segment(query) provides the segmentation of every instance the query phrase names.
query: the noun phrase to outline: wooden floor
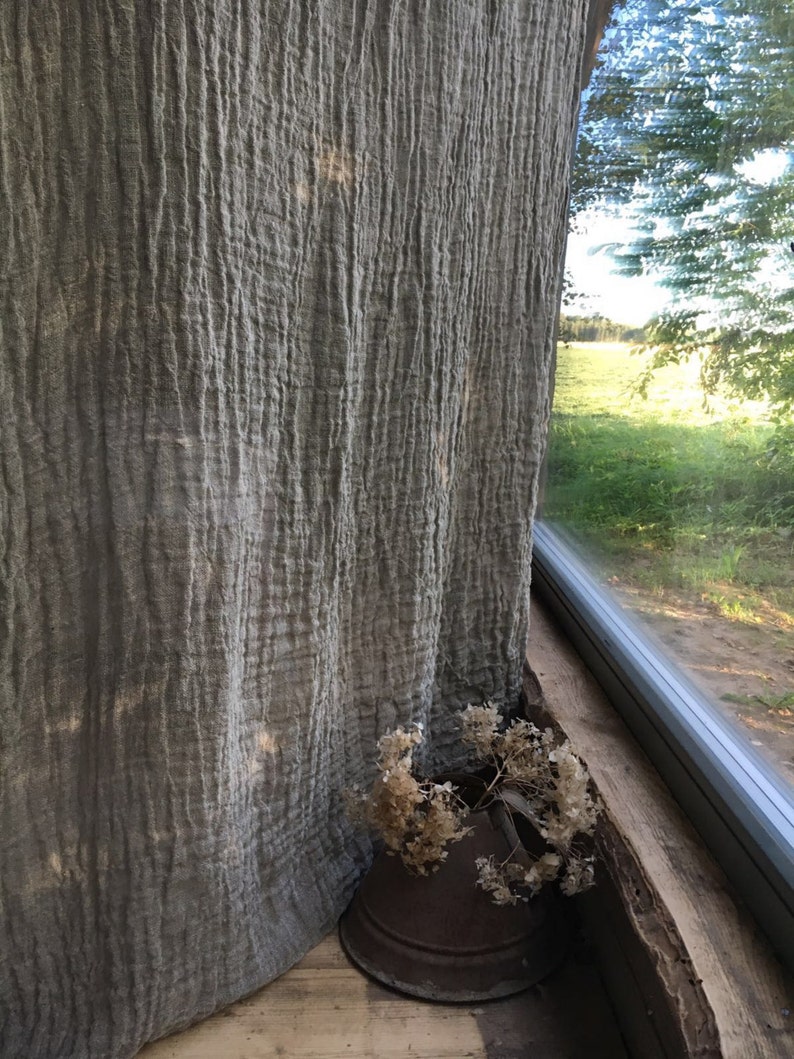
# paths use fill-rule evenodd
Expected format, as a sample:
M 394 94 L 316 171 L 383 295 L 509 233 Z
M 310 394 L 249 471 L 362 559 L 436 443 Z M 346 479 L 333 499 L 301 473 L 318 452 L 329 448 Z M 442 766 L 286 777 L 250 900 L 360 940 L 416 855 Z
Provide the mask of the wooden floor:
M 384 1059 L 597 1059 L 628 1059 L 597 974 L 583 953 L 576 954 L 543 983 L 516 997 L 472 1006 L 431 1004 L 402 997 L 370 981 L 350 964 L 332 933 L 289 972 L 254 995 L 194 1027 L 143 1048 L 137 1059 Z

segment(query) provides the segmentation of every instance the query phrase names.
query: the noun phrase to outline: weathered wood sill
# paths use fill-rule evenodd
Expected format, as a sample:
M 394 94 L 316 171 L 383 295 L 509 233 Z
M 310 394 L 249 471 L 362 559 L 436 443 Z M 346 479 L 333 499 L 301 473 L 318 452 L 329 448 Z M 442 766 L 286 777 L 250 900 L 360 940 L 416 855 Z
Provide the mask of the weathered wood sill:
M 579 900 L 582 914 L 599 955 L 599 965 L 613 1000 L 629 1050 L 640 1059 L 678 1059 L 689 1055 L 730 1059 L 790 1059 L 794 1051 L 794 994 L 791 978 L 774 957 L 766 941 L 657 774 L 541 602 L 534 598 L 525 688 L 529 712 L 546 710 L 585 758 L 607 811 L 599 848 L 607 870 L 602 870 L 597 887 Z

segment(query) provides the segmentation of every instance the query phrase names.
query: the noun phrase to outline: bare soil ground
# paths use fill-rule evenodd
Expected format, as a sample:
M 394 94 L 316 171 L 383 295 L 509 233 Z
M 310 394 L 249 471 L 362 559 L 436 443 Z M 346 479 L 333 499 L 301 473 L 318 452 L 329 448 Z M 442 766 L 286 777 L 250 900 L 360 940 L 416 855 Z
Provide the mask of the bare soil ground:
M 737 723 L 750 741 L 790 783 L 794 784 L 794 628 L 770 607 L 752 623 L 723 616 L 715 604 L 671 590 L 651 593 L 631 585 L 629 573 L 627 579 L 611 578 L 609 584 L 623 605 L 633 612 L 646 624 L 693 680 L 727 716 Z

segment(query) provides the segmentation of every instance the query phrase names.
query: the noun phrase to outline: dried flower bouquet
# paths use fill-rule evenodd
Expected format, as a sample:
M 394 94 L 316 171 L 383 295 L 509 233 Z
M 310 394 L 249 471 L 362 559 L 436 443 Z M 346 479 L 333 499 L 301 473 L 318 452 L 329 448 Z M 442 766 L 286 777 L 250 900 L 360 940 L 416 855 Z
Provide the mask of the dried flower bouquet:
M 446 779 L 442 783 L 418 774 L 413 755 L 423 736 L 419 725 L 385 734 L 378 740 L 378 775 L 369 793 L 354 789 L 346 793 L 349 815 L 373 829 L 383 840 L 388 852 L 399 854 L 410 871 L 424 875 L 436 870 L 446 860 L 448 843 L 459 841 L 472 829 L 465 823 L 470 812 L 487 807 L 491 817 L 511 838 L 512 854 L 500 864 L 493 857 L 477 859 L 478 885 L 490 893 L 495 904 L 512 905 L 537 893 L 543 885 L 561 877 L 560 890 L 568 896 L 586 890 L 593 884 L 594 858 L 581 850 L 580 836 L 593 834 L 600 808 L 590 791 L 588 771 L 566 740 L 558 743 L 551 729 L 541 730 L 526 720 L 515 720 L 507 726 L 495 705 L 469 706 L 461 715 L 462 739 L 476 759 L 478 771 L 469 777 Z M 515 825 L 525 819 L 539 837 L 541 851 L 532 856 L 520 838 Z

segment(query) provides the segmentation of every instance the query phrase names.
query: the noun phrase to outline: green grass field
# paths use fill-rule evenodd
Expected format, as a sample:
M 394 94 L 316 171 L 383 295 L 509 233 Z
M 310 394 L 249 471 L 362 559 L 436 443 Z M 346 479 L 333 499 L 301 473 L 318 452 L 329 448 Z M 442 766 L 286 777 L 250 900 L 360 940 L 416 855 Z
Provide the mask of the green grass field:
M 792 458 L 774 458 L 774 428 L 763 405 L 713 400 L 706 409 L 694 366 L 670 366 L 656 376 L 645 399 L 630 394 L 643 362 L 624 345 L 559 345 L 544 516 L 567 528 L 586 544 L 603 578 L 617 575 L 646 592 L 677 591 L 712 603 L 727 617 L 751 624 L 775 613 L 775 624 L 794 624 L 794 483 Z

